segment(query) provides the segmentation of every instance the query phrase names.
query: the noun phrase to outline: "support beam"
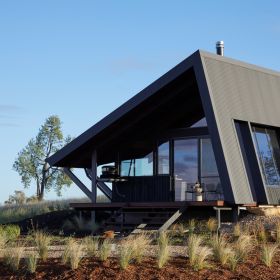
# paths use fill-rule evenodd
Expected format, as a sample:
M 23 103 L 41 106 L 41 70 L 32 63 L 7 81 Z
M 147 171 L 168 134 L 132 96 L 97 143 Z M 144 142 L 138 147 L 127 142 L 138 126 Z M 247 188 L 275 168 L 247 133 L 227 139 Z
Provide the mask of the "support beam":
M 221 226 L 221 214 L 220 209 L 217 209 L 216 212 L 216 216 L 218 228 L 219 230 Z
M 92 201 L 92 194 L 84 184 L 67 168 L 64 168 L 64 171 L 77 186 L 84 192 L 86 196 L 90 198 Z
M 96 203 L 97 191 L 97 150 L 94 150 L 92 153 L 92 166 L 91 170 L 92 176 L 91 175 L 92 179 L 92 203 Z
M 232 207 L 233 209 L 233 221 L 234 223 L 239 221 L 240 217 L 240 207 L 238 206 Z

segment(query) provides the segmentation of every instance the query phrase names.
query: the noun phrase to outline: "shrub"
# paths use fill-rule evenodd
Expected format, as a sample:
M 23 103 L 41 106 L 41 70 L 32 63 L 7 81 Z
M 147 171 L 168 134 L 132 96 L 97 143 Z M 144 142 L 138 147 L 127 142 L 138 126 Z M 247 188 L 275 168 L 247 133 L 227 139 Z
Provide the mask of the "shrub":
M 211 216 L 207 222 L 206 220 L 206 226 L 207 230 L 211 232 L 215 230 L 216 227 L 217 229 L 217 222 L 216 218 L 212 217 Z
M 105 239 L 101 245 L 100 248 L 99 253 L 99 257 L 101 261 L 105 261 L 108 257 L 111 249 L 111 242 L 109 238 L 105 238 Z
M 252 248 L 252 240 L 251 236 L 243 235 L 241 235 L 236 243 L 235 249 L 239 259 L 241 262 L 245 261 L 248 255 Z
M 213 250 L 213 254 L 215 261 L 219 262 L 222 265 L 224 265 L 228 260 L 232 254 L 232 249 L 226 245 L 228 245 L 228 244 L 226 240 L 221 237 L 217 236 L 219 235 L 214 235 L 210 240 L 210 244 Z
M 52 236 L 51 236 L 47 233 L 43 231 L 37 231 L 36 233 L 35 231 L 35 236 L 34 241 L 37 248 L 36 248 L 39 254 L 41 259 L 44 261 L 47 259 L 48 248 L 52 239 Z
M 196 235 L 193 235 L 189 237 L 187 243 L 187 253 L 190 261 L 190 265 L 194 265 L 195 262 L 198 254 L 198 252 L 203 242 L 203 239 L 200 237 Z
M 15 238 L 20 235 L 20 227 L 17 225 L 3 225 L 1 226 L 0 224 L 0 236 L 4 234 L 5 233 L 7 237 L 11 238 Z
M 129 263 L 130 264 L 134 257 L 134 255 L 136 251 L 136 245 L 132 240 L 128 240 L 122 247 L 121 245 L 120 251 L 118 256 L 120 268 L 122 270 L 126 270 L 126 269 Z
M 188 221 L 187 226 L 190 232 L 194 232 L 194 231 L 196 224 L 196 220 L 194 219 L 192 219 Z
M 163 232 L 159 237 L 157 240 L 158 247 L 156 251 L 157 267 L 160 269 L 166 265 L 167 264 L 170 257 L 171 252 L 170 247 L 170 240 L 167 236 L 165 232 Z
M 278 244 L 263 244 L 260 249 L 261 259 L 268 267 L 270 267 L 273 259 L 275 255 L 279 250 L 278 249 Z
M 26 263 L 27 261 L 28 271 L 31 273 L 35 273 L 37 267 L 38 259 L 35 252 L 29 252 L 28 256 L 26 258 L 25 256 Z
M 97 253 L 98 248 L 98 244 L 99 242 L 98 238 L 93 238 L 89 236 L 88 236 L 84 238 L 82 242 L 84 246 L 87 256 L 91 258 L 94 258 L 98 256 L 98 251 Z
M 70 246 L 70 250 L 69 255 L 71 266 L 73 270 L 78 268 L 80 262 L 82 258 L 82 246 L 77 244 L 76 242 L 72 242 Z
M 195 266 L 193 267 L 197 270 L 199 270 L 203 268 L 204 267 L 208 267 L 210 266 L 206 259 L 212 255 L 212 251 L 210 247 L 204 246 L 205 247 L 201 247 L 198 253 L 195 262 Z

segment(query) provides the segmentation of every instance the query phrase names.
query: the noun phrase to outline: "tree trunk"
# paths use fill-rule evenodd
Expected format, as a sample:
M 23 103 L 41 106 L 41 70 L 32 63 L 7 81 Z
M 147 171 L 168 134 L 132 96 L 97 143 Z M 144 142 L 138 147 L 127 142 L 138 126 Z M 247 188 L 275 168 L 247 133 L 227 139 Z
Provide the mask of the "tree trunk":
M 39 170 L 36 177 L 37 183 L 37 197 L 38 201 L 40 197 L 40 182 L 39 178 L 40 180 L 39 175 Z

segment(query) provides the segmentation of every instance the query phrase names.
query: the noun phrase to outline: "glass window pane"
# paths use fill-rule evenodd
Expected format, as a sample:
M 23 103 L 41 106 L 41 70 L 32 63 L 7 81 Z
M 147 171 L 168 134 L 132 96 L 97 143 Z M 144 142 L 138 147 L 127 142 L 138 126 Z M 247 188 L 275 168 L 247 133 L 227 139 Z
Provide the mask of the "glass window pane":
M 213 150 L 211 140 L 210 138 L 204 138 L 206 139 L 201 139 L 201 177 L 218 176 L 219 176 L 217 168 Z
M 198 181 L 198 146 L 197 148 L 198 143 L 197 139 L 189 139 L 185 140 L 174 140 L 174 159 L 175 193 L 175 201 L 191 200 L 186 194 L 188 184 L 193 184 Z
M 279 179 L 278 181 L 279 171 L 279 146 L 275 130 L 262 128 L 263 127 L 253 127 L 254 140 L 255 144 L 258 154 L 259 161 L 262 169 L 263 177 L 265 181 L 265 184 L 270 185 L 279 185 Z
M 122 153 L 121 158 L 122 156 L 121 165 L 121 176 L 153 176 L 153 142 L 151 141 L 139 141 L 134 144 L 135 145 L 130 146 L 127 150 Z
M 159 140 L 158 143 L 158 174 L 169 174 L 169 141 L 165 141 Z

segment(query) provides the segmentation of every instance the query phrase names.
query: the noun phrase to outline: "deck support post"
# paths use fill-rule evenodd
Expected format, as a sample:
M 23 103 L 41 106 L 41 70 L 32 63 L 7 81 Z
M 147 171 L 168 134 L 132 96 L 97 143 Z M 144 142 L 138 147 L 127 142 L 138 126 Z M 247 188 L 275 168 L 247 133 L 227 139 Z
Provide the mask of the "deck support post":
M 93 150 L 92 155 L 92 184 L 91 199 L 92 203 L 96 203 L 97 193 L 97 150 Z M 91 211 L 91 220 L 95 222 L 96 220 L 96 218 L 95 211 Z
M 216 209 L 216 216 L 218 228 L 219 230 L 221 226 L 221 211 L 220 213 L 221 210 L 220 209 Z
M 233 213 L 233 223 L 237 222 L 238 220 L 239 222 L 240 216 L 240 207 L 238 206 L 234 206 L 236 207 L 232 207 Z

